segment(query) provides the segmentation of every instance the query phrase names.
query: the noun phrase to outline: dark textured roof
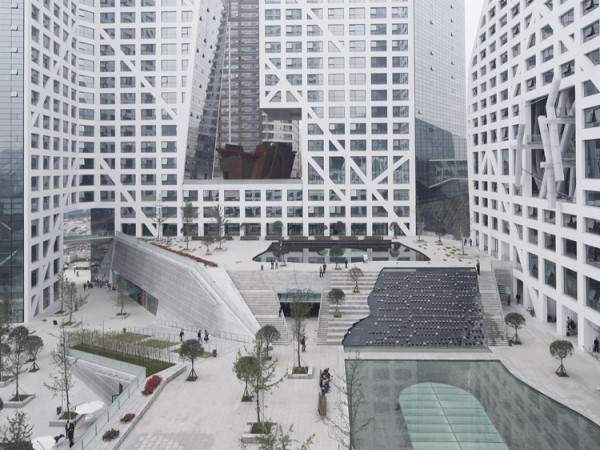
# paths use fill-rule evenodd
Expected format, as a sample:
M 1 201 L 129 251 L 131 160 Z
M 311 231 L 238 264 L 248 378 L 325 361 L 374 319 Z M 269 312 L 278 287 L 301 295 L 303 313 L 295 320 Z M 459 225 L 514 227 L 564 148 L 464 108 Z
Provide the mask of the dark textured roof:
M 411 347 L 427 348 L 486 347 L 483 323 L 483 316 L 479 294 L 476 271 L 472 269 L 384 269 L 380 274 L 373 290 L 368 297 L 370 316 L 358 322 L 348 331 L 343 340 L 343 345 L 347 347 Z

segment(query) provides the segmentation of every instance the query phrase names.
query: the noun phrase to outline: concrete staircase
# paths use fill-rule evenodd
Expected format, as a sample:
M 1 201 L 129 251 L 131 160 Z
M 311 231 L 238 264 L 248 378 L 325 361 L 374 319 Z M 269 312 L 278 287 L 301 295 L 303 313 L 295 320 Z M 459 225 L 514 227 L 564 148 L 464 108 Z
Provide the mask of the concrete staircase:
M 368 316 L 370 312 L 367 301 L 368 296 L 373 289 L 380 272 L 364 272 L 364 276 L 358 281 L 359 293 L 352 293 L 355 283 L 349 278 L 347 270 L 339 271 L 331 270 L 331 288 L 338 288 L 343 290 L 346 295 L 344 303 L 339 306 L 339 310 L 342 314 L 342 318 L 334 318 L 335 307 L 328 303 L 326 297 L 327 292 L 324 292 L 320 315 L 318 334 L 318 345 L 340 345 L 345 334 L 352 325 L 358 321 Z
M 288 345 L 291 341 L 291 334 L 287 329 L 284 317 L 279 317 L 279 301 L 277 296 L 273 290 L 241 290 L 239 291 L 259 323 L 261 327 L 268 325 L 273 325 L 279 332 L 281 336 L 279 340 L 274 344 Z
M 484 318 L 484 327 L 489 346 L 508 346 L 506 327 L 504 321 L 504 315 L 498 290 L 497 280 L 492 270 L 482 270 L 478 278 L 478 282 Z

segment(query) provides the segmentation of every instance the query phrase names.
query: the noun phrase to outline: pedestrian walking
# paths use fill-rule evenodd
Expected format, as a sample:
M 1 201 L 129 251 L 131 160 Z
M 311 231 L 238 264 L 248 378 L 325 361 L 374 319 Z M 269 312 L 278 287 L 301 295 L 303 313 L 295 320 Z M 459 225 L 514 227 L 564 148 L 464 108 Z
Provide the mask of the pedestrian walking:
M 183 342 L 184 335 L 184 331 L 182 328 L 179 334 L 180 338 L 180 341 Z
M 594 341 L 593 352 L 598 353 L 600 352 L 600 342 L 597 337 L 596 337 Z
M 472 238 L 469 238 L 469 244 L 472 248 Z
M 282 317 L 283 309 L 281 305 L 280 304 L 279 313 L 279 317 Z
M 205 328 L 204 333 L 204 339 L 205 343 L 208 343 L 209 341 L 209 334 L 207 330 Z
M 68 431 L 69 447 L 73 447 L 74 445 L 74 436 L 75 424 L 74 422 L 70 422 L 68 427 Z
M 302 351 L 303 352 L 307 351 L 306 350 L 306 340 L 305 336 L 302 336 L 300 343 L 301 343 Z
M 323 274 L 327 273 L 326 272 L 327 265 L 324 263 L 323 266 Z
M 203 340 L 202 339 L 202 331 L 199 329 L 197 333 L 198 342 L 199 341 Z
M 345 267 L 347 270 L 348 266 L 348 258 L 345 258 L 344 265 L 345 263 Z
M 467 244 L 467 239 L 465 236 L 463 244 L 464 245 L 466 246 Z
M 480 262 L 478 259 L 476 265 L 477 274 L 480 275 Z
M 271 259 L 270 264 L 271 262 L 271 270 L 275 269 L 274 268 L 274 263 L 275 265 L 274 259 Z
M 507 307 L 510 307 L 511 303 L 511 297 L 512 296 L 508 295 L 507 300 Z
M 323 267 L 321 266 L 319 266 L 319 275 L 321 279 L 323 276 Z
M 279 263 L 279 261 L 277 257 L 275 260 L 275 268 L 278 269 Z
M 517 305 L 520 304 L 521 295 L 519 294 L 517 294 L 515 298 L 516 298 L 517 304 Z

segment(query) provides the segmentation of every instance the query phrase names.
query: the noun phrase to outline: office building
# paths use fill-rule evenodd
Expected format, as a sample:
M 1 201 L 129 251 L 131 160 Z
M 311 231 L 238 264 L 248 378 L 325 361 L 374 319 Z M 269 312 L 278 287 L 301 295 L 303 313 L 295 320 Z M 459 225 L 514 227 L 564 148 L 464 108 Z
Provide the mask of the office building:
M 600 76 L 596 67 L 600 62 L 600 8 L 597 0 L 535 1 L 486 1 L 469 68 L 469 153 L 470 197 L 475 241 L 478 246 L 499 260 L 508 262 L 514 276 L 513 299 L 518 294 L 526 306 L 533 309 L 538 320 L 551 322 L 559 334 L 566 335 L 568 319 L 575 322 L 578 345 L 590 351 L 600 323 L 600 144 L 597 130 L 600 107 Z
M 64 215 L 90 210 L 88 231 L 103 239 L 115 230 L 141 237 L 176 235 L 182 228 L 180 208 L 188 198 L 200 212 L 192 233 L 200 235 L 211 229 L 213 207 L 221 206 L 228 220 L 227 234 L 264 236 L 281 232 L 285 235 L 351 235 L 386 236 L 415 233 L 419 197 L 443 200 L 460 193 L 464 148 L 461 125 L 463 80 L 463 2 L 453 0 L 354 2 L 291 4 L 273 1 L 79 0 L 15 2 L 2 2 L 3 41 L 1 63 L 3 109 L 0 126 L 7 138 L 2 142 L 3 204 L 0 221 L 1 278 L 13 297 L 17 320 L 29 320 L 59 298 L 57 275 L 63 269 Z M 296 159 L 290 176 L 282 179 L 222 180 L 216 150 L 222 143 L 251 145 L 262 140 L 295 142 Z M 90 244 L 93 270 L 104 264 L 105 241 Z

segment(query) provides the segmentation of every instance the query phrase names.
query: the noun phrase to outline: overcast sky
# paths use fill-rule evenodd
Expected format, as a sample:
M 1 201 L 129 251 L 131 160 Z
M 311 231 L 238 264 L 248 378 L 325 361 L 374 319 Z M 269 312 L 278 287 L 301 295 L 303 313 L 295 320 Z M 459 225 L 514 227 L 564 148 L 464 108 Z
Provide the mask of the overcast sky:
M 465 49 L 466 61 L 470 60 L 472 50 L 477 29 L 479 18 L 484 0 L 465 0 Z

